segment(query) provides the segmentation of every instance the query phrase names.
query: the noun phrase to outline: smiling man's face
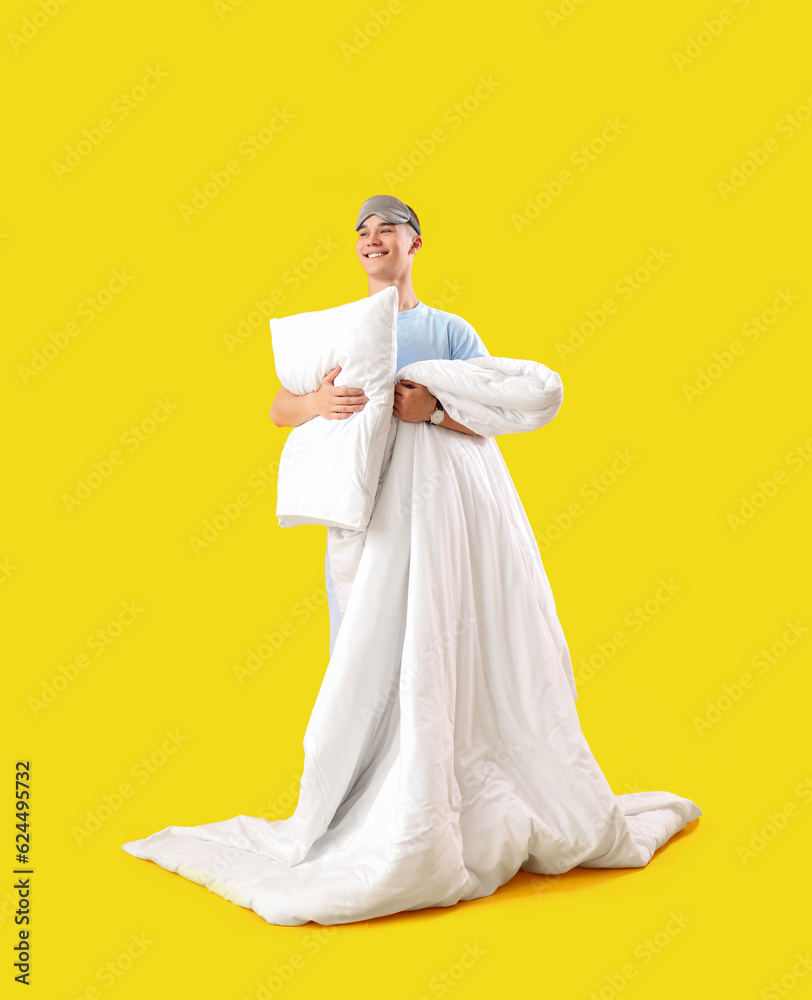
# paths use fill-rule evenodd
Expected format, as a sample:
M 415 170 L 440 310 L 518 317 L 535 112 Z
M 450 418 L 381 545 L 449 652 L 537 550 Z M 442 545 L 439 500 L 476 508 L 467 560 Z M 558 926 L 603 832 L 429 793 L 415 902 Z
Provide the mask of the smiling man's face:
M 394 278 L 408 270 L 414 255 L 419 249 L 423 242 L 407 224 L 392 224 L 373 214 L 367 218 L 359 230 L 356 251 L 364 269 L 369 276 L 385 278 Z

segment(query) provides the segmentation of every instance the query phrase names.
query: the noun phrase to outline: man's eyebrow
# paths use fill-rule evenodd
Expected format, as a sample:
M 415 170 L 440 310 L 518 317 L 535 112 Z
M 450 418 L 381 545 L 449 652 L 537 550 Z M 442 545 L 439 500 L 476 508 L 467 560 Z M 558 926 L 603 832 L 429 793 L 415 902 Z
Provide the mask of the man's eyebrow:
M 380 228 L 384 226 L 392 226 L 397 225 L 397 223 L 383 222 L 378 227 Z M 360 228 L 361 229 L 367 228 L 371 228 L 365 221 Z

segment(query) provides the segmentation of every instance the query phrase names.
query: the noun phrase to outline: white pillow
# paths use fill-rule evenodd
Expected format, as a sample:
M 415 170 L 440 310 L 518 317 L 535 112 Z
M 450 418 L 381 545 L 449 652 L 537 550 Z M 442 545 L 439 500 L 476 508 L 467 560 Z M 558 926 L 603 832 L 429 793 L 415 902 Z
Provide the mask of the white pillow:
M 282 452 L 278 476 L 276 513 L 281 527 L 314 524 L 364 530 L 371 516 L 386 444 L 392 420 L 397 353 L 397 288 L 391 285 L 376 294 L 329 309 L 270 319 L 273 352 L 277 376 L 284 387 L 297 396 L 317 390 L 325 374 L 337 365 L 342 367 L 333 384 L 361 388 L 369 399 L 363 409 L 344 419 L 328 419 L 319 415 L 291 430 Z

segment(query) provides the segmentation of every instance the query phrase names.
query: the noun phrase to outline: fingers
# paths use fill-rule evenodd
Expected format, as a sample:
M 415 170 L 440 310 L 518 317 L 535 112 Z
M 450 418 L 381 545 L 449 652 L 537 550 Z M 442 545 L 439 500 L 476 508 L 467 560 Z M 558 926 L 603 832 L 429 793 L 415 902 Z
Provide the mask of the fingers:
M 330 403 L 334 406 L 339 406 L 343 405 L 353 408 L 352 404 L 364 405 L 368 401 L 369 397 L 364 394 L 362 389 L 350 389 L 343 392 L 341 388 L 335 387 L 330 395 Z
M 335 409 L 349 410 L 354 411 L 363 408 L 368 401 L 368 397 L 364 395 L 360 397 L 356 396 L 349 397 L 345 396 L 333 396 L 330 400 L 331 406 Z
M 328 419 L 345 419 L 354 413 L 363 410 L 369 398 L 364 397 L 362 401 L 352 405 L 342 404 L 335 401 L 330 401 L 331 409 L 328 415 Z

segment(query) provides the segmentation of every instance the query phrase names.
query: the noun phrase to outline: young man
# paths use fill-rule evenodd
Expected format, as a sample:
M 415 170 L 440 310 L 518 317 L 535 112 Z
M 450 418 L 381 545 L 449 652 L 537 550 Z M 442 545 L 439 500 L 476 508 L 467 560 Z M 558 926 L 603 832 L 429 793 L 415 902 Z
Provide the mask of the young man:
M 449 360 L 488 356 L 489 352 L 472 326 L 459 316 L 427 305 L 416 298 L 412 282 L 412 269 L 415 256 L 422 246 L 420 222 L 412 208 L 394 196 L 381 195 L 368 198 L 361 207 L 355 228 L 358 233 L 356 252 L 368 279 L 368 294 L 372 295 L 393 284 L 398 288 L 397 349 L 397 371 L 412 362 L 441 359 Z M 281 387 L 273 400 L 270 416 L 277 427 L 295 427 L 318 415 L 331 419 L 346 419 L 363 408 L 367 400 L 362 388 L 333 385 L 341 366 L 337 366 L 325 374 L 318 389 L 300 397 Z M 439 434 L 448 430 L 468 434 L 476 433 L 452 419 L 425 386 L 408 381 L 396 383 L 393 413 L 399 419 L 409 422 L 426 421 L 437 425 Z M 330 572 L 328 554 L 325 550 L 325 578 L 330 619 L 330 655 L 342 617 L 336 599 Z
M 241 814 L 223 821 L 195 826 L 168 826 L 147 838 L 124 843 L 123 850 L 191 879 L 275 925 L 350 923 L 489 896 L 521 869 L 549 877 L 575 868 L 635 868 L 647 865 L 659 847 L 703 812 L 693 801 L 663 790 L 615 795 L 581 731 L 573 666 L 534 533 L 494 437 L 539 429 L 555 417 L 564 396 L 560 375 L 535 360 L 498 357 L 452 362 L 485 347 L 464 321 L 415 300 L 410 269 L 420 242 L 419 223 L 407 205 L 370 201 L 359 217 L 358 253 L 373 292 L 395 282 L 400 290 L 399 361 L 423 356 L 411 370 L 436 388 L 456 384 L 454 410 L 482 432 L 475 442 L 467 427 L 418 425 L 433 409 L 425 385 L 402 386 L 388 430 L 391 450 L 367 533 L 327 534 L 339 591 L 348 584 L 344 643 L 334 647 L 304 735 L 304 765 L 296 811 L 277 821 Z M 327 376 L 313 394 L 274 402 L 274 422 L 303 422 L 317 413 L 346 420 L 363 406 L 361 389 L 338 392 Z M 481 371 L 497 373 L 485 387 Z

